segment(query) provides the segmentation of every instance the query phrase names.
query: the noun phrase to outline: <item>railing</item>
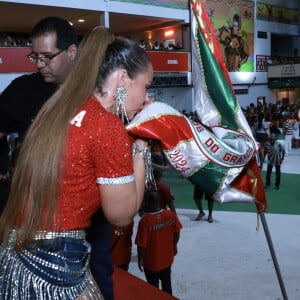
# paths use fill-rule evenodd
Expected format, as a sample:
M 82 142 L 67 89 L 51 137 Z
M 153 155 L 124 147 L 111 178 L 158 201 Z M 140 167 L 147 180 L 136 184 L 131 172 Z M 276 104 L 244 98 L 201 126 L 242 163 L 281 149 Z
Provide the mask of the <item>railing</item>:
M 154 71 L 157 72 L 168 72 L 166 73 L 175 72 L 191 72 L 190 52 L 168 51 L 147 51 L 148 54 L 152 62 Z M 29 61 L 27 57 L 31 50 L 31 47 L 0 47 L 0 73 L 21 73 L 32 72 L 36 71 L 36 66 Z
M 157 72 L 187 72 L 191 71 L 190 54 L 189 52 L 165 51 L 146 51 L 149 56 L 152 62 L 154 71 Z
M 0 47 L 0 73 L 28 73 L 37 71 L 36 66 L 30 62 L 27 56 L 30 53 L 31 49 L 30 47 Z

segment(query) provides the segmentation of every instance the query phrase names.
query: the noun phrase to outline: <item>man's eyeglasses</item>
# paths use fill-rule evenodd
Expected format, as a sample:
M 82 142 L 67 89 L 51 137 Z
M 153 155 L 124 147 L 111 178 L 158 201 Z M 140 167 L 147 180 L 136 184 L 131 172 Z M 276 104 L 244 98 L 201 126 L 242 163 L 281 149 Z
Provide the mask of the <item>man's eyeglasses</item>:
M 61 50 L 54 54 L 48 55 L 50 54 L 44 54 L 44 55 L 39 57 L 38 55 L 32 52 L 28 55 L 27 56 L 30 61 L 35 64 L 37 64 L 38 60 L 46 65 L 48 65 L 52 62 L 50 61 L 64 51 L 68 49 L 68 47 L 65 47 L 65 48 Z

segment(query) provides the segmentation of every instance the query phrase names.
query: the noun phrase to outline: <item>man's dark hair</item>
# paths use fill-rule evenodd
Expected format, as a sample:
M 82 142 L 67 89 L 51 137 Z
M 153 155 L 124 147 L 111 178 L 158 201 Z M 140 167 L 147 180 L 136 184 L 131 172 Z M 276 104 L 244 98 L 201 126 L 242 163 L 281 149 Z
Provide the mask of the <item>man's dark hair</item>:
M 64 49 L 73 44 L 78 45 L 78 39 L 75 31 L 73 27 L 69 23 L 69 22 L 64 19 L 57 17 L 46 17 L 38 22 L 33 29 L 31 35 L 31 39 L 42 36 L 46 33 L 55 33 L 57 37 L 56 44 L 56 49 Z

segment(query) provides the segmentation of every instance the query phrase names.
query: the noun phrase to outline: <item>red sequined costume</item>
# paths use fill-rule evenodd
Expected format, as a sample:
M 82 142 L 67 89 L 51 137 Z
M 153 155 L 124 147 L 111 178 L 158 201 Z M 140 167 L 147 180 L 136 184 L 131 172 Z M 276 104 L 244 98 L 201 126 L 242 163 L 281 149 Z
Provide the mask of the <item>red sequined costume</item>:
M 132 141 L 119 117 L 108 112 L 103 108 L 99 101 L 91 97 L 77 112 L 71 121 L 70 129 L 68 130 L 67 143 L 63 165 L 63 177 L 59 184 L 58 206 L 60 210 L 60 226 L 54 230 L 67 230 L 81 228 L 87 228 L 90 224 L 90 217 L 101 205 L 100 194 L 98 184 L 120 184 L 130 182 L 134 180 L 132 160 Z

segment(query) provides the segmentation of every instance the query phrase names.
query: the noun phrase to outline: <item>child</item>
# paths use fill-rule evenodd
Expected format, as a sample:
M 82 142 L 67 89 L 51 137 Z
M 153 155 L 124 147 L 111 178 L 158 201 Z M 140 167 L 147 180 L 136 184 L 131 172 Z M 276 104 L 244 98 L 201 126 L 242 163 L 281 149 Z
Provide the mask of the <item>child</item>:
M 159 288 L 159 280 L 161 281 L 162 289 L 172 295 L 171 276 L 171 267 L 174 257 L 177 253 L 177 245 L 179 238 L 180 230 L 182 226 L 174 212 L 159 207 L 160 197 L 158 191 L 148 191 L 145 196 L 145 204 L 144 208 L 145 214 L 141 219 L 139 223 L 135 242 L 138 248 L 138 265 L 140 270 L 145 272 L 147 282 Z

